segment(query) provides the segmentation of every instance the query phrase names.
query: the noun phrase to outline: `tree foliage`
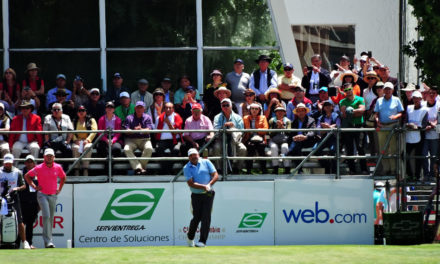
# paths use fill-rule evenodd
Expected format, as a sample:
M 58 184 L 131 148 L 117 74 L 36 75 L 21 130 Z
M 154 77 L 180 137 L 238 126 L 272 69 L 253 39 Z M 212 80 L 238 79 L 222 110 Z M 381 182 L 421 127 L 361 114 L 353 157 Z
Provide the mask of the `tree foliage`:
M 415 58 L 415 66 L 422 71 L 422 80 L 431 85 L 440 85 L 440 72 L 438 68 L 438 61 L 440 57 L 440 0 L 409 0 L 409 2 L 414 8 L 413 15 L 418 18 L 419 22 L 416 29 L 419 34 L 420 38 L 419 40 L 414 40 L 404 47 L 404 52 L 408 55 Z

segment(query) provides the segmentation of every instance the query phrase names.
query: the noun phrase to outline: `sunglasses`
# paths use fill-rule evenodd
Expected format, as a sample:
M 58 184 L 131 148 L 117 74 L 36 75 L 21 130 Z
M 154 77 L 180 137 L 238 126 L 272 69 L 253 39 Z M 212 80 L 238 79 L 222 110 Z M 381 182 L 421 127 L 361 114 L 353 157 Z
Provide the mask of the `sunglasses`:
M 291 68 L 284 68 L 284 71 L 290 71 L 294 69 Z
M 11 72 L 5 72 L 5 74 L 14 74 Z
M 245 94 L 245 97 L 250 97 L 254 96 L 254 94 Z
M 84 109 L 79 109 L 78 112 L 86 112 L 86 110 Z
M 25 107 L 21 107 L 21 109 L 31 109 L 32 107 L 27 106 Z
M 110 106 L 106 106 L 106 108 L 115 108 L 113 106 L 109 105 Z
M 92 91 L 91 95 L 99 95 L 99 93 L 93 92 Z
M 230 107 L 230 104 L 223 104 L 220 106 L 225 107 Z
M 57 108 L 55 109 L 53 109 L 51 110 L 55 112 L 62 111 L 61 109 Z
M 261 110 L 258 108 L 249 108 L 252 110 Z
M 375 80 L 377 78 L 373 77 L 368 77 L 365 79 L 370 80 Z
M 354 89 L 350 88 L 348 89 L 344 89 L 344 92 L 352 91 Z

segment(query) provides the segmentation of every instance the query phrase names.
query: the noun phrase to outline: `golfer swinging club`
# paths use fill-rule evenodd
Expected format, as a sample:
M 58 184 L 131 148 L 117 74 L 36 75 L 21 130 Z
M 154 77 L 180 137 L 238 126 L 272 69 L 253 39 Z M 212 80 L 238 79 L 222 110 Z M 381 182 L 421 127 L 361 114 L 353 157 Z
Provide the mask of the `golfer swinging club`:
M 189 230 L 187 236 L 188 247 L 205 247 L 209 233 L 212 207 L 215 193 L 211 187 L 218 179 L 218 174 L 213 164 L 207 159 L 200 159 L 197 149 L 191 148 L 188 152 L 189 161 L 184 168 L 184 174 L 191 191 L 191 203 L 193 211 L 193 217 L 190 223 Z M 201 223 L 199 242 L 194 243 L 194 237 L 200 221 Z

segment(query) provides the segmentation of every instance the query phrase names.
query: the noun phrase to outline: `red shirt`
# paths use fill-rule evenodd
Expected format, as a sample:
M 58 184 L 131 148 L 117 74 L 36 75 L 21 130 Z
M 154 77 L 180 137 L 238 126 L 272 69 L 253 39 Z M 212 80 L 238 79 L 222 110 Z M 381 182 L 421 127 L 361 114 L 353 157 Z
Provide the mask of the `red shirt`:
M 37 87 L 37 82 L 41 82 L 40 85 L 41 83 L 40 87 L 43 86 L 44 86 L 44 80 L 43 80 L 38 77 L 35 77 L 37 78 L 33 81 L 29 80 L 28 82 L 29 82 L 28 84 L 26 80 L 23 80 L 22 85 L 23 87 L 28 86 L 30 87 L 33 92 L 37 91 L 38 85 Z
M 36 166 L 28 172 L 28 175 L 33 178 L 37 175 L 38 185 L 42 187 L 41 192 L 47 195 L 52 195 L 56 194 L 57 190 L 57 178 L 64 179 L 66 175 L 62 168 L 62 166 L 56 163 L 53 163 L 53 166 L 49 168 L 44 162 Z

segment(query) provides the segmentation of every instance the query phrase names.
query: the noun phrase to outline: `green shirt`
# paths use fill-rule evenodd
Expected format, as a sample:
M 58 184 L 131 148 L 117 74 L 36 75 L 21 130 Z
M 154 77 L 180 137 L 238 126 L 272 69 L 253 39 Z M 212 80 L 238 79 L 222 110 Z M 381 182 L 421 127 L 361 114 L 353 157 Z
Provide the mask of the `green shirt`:
M 348 107 L 350 106 L 354 109 L 358 109 L 359 107 L 359 105 L 365 105 L 365 102 L 363 98 L 355 95 L 355 96 L 352 102 L 347 98 L 345 98 L 340 101 L 340 105 L 341 107 L 344 106 Z M 363 119 L 363 115 L 356 117 L 352 117 L 352 124 L 354 125 L 363 124 L 364 120 Z
M 135 112 L 135 105 L 131 103 L 130 104 L 128 108 L 126 108 L 121 105 L 117 107 L 116 108 L 114 114 L 121 119 L 121 123 L 123 123 L 128 115 L 136 113 Z

